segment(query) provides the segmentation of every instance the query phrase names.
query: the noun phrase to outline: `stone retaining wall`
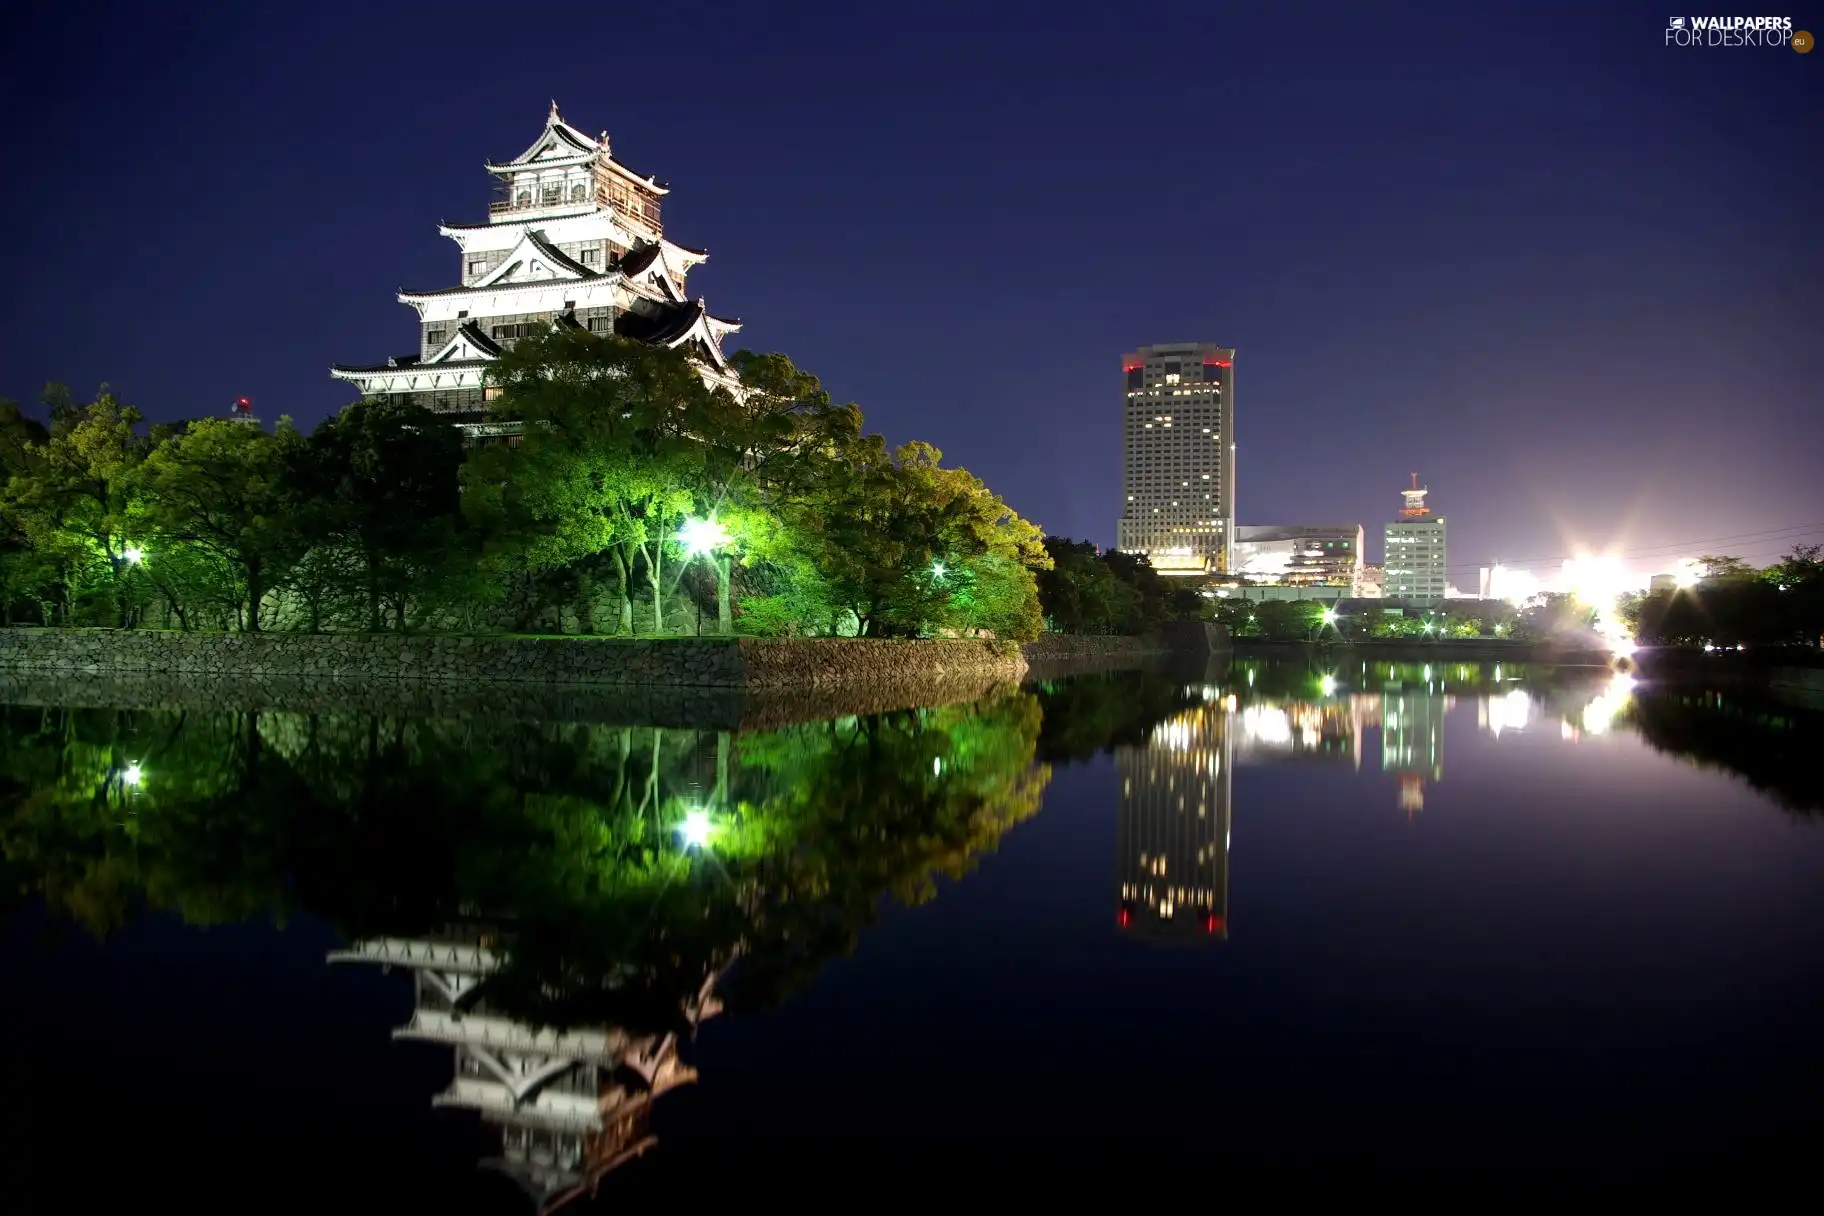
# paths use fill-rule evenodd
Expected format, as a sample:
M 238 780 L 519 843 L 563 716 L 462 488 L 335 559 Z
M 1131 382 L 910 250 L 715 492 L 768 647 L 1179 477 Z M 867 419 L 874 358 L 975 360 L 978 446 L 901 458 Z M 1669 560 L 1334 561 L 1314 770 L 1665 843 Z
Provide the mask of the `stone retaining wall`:
M 854 685 L 882 692 L 937 683 L 987 684 L 1023 679 L 1033 661 L 1054 670 L 1060 663 L 1120 664 L 1163 652 L 1158 639 L 1049 635 L 1025 647 L 961 640 L 674 638 L 647 640 L 583 637 L 425 636 L 278 633 L 251 635 L 132 630 L 0 628 L 0 670 L 49 677 L 96 676 L 342 682 L 402 681 L 450 682 L 465 686 L 533 684 L 780 690 Z
M 726 688 L 783 688 L 855 683 L 878 687 L 936 679 L 970 678 L 1019 680 L 1027 668 L 1019 649 L 966 641 L 892 641 L 868 639 L 662 639 L 461 637 L 334 634 L 206 634 L 138 630 L 0 629 L 0 670 L 65 674 L 284 678 L 363 681 L 378 680 L 451 681 L 467 684 L 523 683 Z

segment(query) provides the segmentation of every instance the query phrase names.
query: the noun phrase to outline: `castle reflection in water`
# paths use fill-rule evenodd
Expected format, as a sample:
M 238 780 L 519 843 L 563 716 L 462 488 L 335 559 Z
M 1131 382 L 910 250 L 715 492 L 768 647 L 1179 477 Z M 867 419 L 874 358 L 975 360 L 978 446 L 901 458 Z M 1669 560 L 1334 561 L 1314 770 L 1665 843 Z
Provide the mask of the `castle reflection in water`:
M 1475 701 L 1479 728 L 1497 737 L 1555 717 L 1567 742 L 1603 732 L 1625 702 L 1631 681 L 1596 669 L 1541 687 L 1525 671 L 1498 664 L 1359 663 L 1353 671 L 1313 669 L 1287 677 L 1282 667 L 1217 661 L 1185 690 L 1202 702 L 1156 725 L 1144 745 L 1117 747 L 1114 757 L 1121 777 L 1117 924 L 1126 935 L 1158 942 L 1217 942 L 1229 934 L 1229 871 L 1234 767 L 1292 762 L 1346 764 L 1359 771 L 1377 733 L 1381 770 L 1397 780 L 1397 807 L 1411 819 L 1424 809 L 1426 789 L 1443 780 L 1444 722 L 1463 697 Z

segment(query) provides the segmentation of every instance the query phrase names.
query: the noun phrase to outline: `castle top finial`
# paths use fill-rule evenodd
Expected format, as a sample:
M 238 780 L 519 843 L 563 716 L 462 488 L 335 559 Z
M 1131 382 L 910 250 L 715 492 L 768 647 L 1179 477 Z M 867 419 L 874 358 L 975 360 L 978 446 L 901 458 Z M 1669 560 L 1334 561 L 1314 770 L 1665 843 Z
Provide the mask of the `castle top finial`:
M 549 118 L 552 120 L 560 120 L 559 107 L 555 99 L 551 99 L 550 103 Z

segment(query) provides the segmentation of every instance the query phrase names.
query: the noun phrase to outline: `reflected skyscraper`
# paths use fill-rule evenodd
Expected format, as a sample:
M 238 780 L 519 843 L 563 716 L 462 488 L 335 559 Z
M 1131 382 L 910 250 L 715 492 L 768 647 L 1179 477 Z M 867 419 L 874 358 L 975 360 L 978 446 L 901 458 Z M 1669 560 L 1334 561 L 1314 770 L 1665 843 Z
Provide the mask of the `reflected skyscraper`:
M 1446 695 L 1427 688 L 1394 685 L 1382 692 L 1382 749 L 1383 771 L 1397 774 L 1400 779 L 1400 805 L 1409 815 L 1423 809 L 1425 781 L 1441 781 L 1443 724 L 1450 702 Z
M 515 1179 L 544 1214 L 592 1192 L 602 1177 L 658 1143 L 649 1128 L 653 1102 L 667 1091 L 695 1080 L 695 1071 L 679 1061 L 677 1033 L 633 1034 L 612 1026 L 562 1030 L 535 1027 L 496 1014 L 487 1007 L 487 981 L 501 960 L 478 940 L 453 935 L 447 940 L 388 938 L 361 941 L 329 955 L 329 962 L 363 962 L 412 971 L 416 998 L 412 1017 L 393 1037 L 445 1044 L 455 1049 L 455 1069 L 450 1085 L 432 1098 L 433 1106 L 470 1108 L 501 1133 L 501 1154 L 485 1164 Z M 720 1010 L 712 992 L 717 976 L 712 973 L 682 1011 L 690 1028 Z
M 1228 868 L 1233 750 L 1229 716 L 1221 705 L 1213 704 L 1184 712 L 1156 726 L 1146 746 L 1115 748 L 1116 765 L 1122 779 L 1119 815 L 1119 923 L 1125 931 L 1156 940 L 1209 940 L 1227 937 Z

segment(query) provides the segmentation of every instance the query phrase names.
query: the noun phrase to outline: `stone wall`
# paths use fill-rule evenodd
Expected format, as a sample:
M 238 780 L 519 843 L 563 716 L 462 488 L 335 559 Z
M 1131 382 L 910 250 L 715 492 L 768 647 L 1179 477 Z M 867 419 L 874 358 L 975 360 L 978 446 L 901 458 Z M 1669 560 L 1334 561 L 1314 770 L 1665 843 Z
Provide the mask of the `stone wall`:
M 582 637 L 534 638 L 275 633 L 258 635 L 70 629 L 0 629 L 0 669 L 51 674 L 289 678 L 294 679 L 451 681 L 466 684 L 525 683 L 766 689 L 856 683 L 882 688 L 937 679 L 1019 680 L 1027 667 L 1018 649 L 965 641 L 893 641 L 862 639 L 769 640 L 765 639 L 675 638 L 647 640 Z
M 529 683 L 678 688 L 795 689 L 855 685 L 885 693 L 937 683 L 989 684 L 1023 679 L 1033 662 L 1053 670 L 1061 664 L 1120 665 L 1164 650 L 1156 639 L 1048 636 L 1024 648 L 966 640 L 788 639 L 533 637 L 270 633 L 254 635 L 133 630 L 0 628 L 0 671 L 48 676 L 251 678 L 266 680 L 451 682 L 466 686 Z

